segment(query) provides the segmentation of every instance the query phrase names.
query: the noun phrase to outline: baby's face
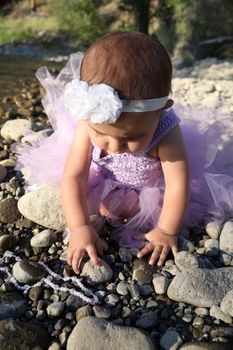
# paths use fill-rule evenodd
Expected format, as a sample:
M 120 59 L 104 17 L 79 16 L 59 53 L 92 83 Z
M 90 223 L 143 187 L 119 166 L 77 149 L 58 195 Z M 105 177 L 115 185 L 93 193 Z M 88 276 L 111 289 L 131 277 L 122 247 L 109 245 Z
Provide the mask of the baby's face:
M 109 153 L 133 153 L 143 151 L 149 144 L 156 129 L 158 125 L 161 112 L 155 111 L 157 112 L 133 113 L 123 113 L 115 124 L 94 124 L 88 121 L 88 128 L 89 136 L 93 143 L 100 148 L 105 150 Z

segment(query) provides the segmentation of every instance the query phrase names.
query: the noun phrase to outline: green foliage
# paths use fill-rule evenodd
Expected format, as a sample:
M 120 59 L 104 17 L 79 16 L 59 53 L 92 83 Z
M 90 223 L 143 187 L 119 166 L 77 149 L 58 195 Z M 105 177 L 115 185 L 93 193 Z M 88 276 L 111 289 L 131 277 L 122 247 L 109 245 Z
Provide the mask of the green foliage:
M 179 44 L 180 46 L 187 47 L 194 45 L 200 41 L 226 35 L 232 35 L 233 19 L 232 15 L 233 11 L 233 4 L 232 0 L 197 0 L 193 1 L 189 0 L 161 0 L 158 15 L 167 29 L 171 27 L 171 23 L 174 23 L 175 39 L 175 45 Z
M 149 22 L 150 12 L 150 0 L 118 0 L 118 5 L 120 9 L 127 10 L 132 13 L 134 14 L 135 20 L 135 29 L 145 33 L 148 33 Z
M 175 37 L 175 28 L 173 24 L 169 24 L 161 23 L 158 29 L 154 33 L 159 40 L 171 54 L 173 50 L 175 42 L 176 42 Z
M 16 43 L 21 42 L 27 40 L 31 40 L 35 38 L 40 30 L 43 28 L 44 31 L 51 32 L 58 32 L 57 23 L 55 19 L 51 19 L 50 21 L 46 21 L 42 18 L 34 19 L 33 17 L 26 20 L 23 18 L 12 18 L 4 17 L 0 11 L 0 44 L 11 43 Z
M 106 28 L 105 27 L 104 18 L 97 14 L 96 8 L 103 2 L 96 0 L 97 1 L 89 0 L 58 0 L 58 3 L 56 11 L 61 29 L 70 33 L 77 36 L 77 37 L 84 46 L 87 46 L 100 36 L 104 34 Z

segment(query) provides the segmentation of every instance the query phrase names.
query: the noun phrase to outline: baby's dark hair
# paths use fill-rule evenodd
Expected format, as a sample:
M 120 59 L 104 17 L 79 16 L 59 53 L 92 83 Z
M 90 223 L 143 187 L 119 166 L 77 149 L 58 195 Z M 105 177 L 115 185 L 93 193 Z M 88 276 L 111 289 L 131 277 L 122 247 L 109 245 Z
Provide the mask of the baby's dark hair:
M 93 43 L 87 51 L 81 66 L 80 78 L 90 84 L 100 83 L 104 83 L 114 88 L 119 94 L 120 98 L 131 99 L 141 99 L 156 98 L 167 96 L 171 90 L 172 66 L 171 60 L 166 50 L 158 40 L 140 32 L 129 32 L 127 33 L 113 33 L 103 36 Z

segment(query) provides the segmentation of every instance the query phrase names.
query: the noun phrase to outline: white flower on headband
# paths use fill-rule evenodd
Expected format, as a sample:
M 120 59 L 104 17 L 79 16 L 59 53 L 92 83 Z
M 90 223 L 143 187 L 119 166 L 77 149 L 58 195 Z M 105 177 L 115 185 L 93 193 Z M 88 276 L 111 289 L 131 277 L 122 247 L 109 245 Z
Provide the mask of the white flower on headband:
M 64 102 L 67 109 L 69 110 L 70 114 L 79 120 L 90 120 L 92 123 L 99 124 L 105 123 L 110 124 L 115 123 L 119 117 L 122 111 L 123 105 L 116 91 L 111 87 L 105 84 L 96 84 L 90 85 L 84 81 L 81 81 L 77 79 L 74 79 L 66 85 L 64 93 Z

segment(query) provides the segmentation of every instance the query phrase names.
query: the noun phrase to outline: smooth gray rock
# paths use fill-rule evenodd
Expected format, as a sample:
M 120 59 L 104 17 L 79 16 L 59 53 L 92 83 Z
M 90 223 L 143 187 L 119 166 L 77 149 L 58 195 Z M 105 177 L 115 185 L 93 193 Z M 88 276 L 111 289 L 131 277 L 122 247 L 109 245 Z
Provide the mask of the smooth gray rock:
M 65 303 L 61 301 L 56 301 L 58 302 L 54 302 L 49 305 L 48 306 L 46 310 L 47 310 L 47 314 L 51 317 L 58 317 L 62 315 L 64 311 L 65 307 Z
M 81 276 L 87 276 L 90 282 L 94 283 L 92 284 L 97 284 L 107 282 L 112 278 L 113 274 L 113 272 L 109 265 L 104 261 L 105 260 L 100 259 L 101 265 L 100 267 L 96 267 L 92 264 L 91 260 L 87 261 L 84 265 L 81 274 Z
M 12 235 L 8 234 L 4 234 L 6 235 L 1 235 L 0 238 L 0 253 L 3 253 L 8 250 L 11 250 L 14 246 L 16 242 L 16 237 Z
M 135 325 L 137 327 L 145 329 L 149 329 L 156 326 L 158 322 L 158 318 L 155 312 L 153 311 L 146 311 L 141 315 L 139 319 L 136 320 Z
M 219 241 L 216 239 L 215 239 L 209 238 L 211 239 L 207 239 L 204 243 L 204 247 L 209 249 L 214 248 L 219 248 Z
M 5 198 L 0 201 L 0 221 L 4 222 L 5 223 L 13 223 L 21 217 L 21 215 L 17 207 L 17 200 L 13 198 Z
M 174 330 L 168 330 L 163 335 L 160 340 L 160 345 L 162 349 L 167 350 L 177 350 L 182 343 L 183 342 L 178 332 Z
M 19 199 L 18 204 L 19 211 L 27 218 L 47 228 L 55 230 L 62 231 L 67 226 L 65 220 L 62 207 L 60 194 L 60 190 L 59 186 L 54 184 L 55 185 L 47 185 L 35 190 L 28 192 Z
M 169 285 L 170 281 L 170 279 L 164 276 L 156 275 L 153 279 L 153 284 L 156 294 L 165 294 Z
M 130 327 L 123 327 L 115 325 L 111 322 L 93 317 L 86 317 L 80 320 L 73 330 L 68 339 L 67 346 L 67 350 L 89 350 L 93 349 L 98 350 L 108 349 L 115 350 L 127 350 L 131 349 L 138 350 L 157 350 L 151 339 L 146 333 L 136 328 Z
M 107 307 L 103 307 L 99 305 L 95 305 L 93 308 L 94 315 L 99 318 L 108 319 L 111 317 L 111 309 Z
M 209 315 L 209 309 L 207 308 L 198 307 L 194 309 L 195 314 L 196 314 L 200 316 L 205 316 Z
M 108 294 L 105 298 L 104 300 L 108 308 L 109 307 L 114 307 L 119 301 L 120 300 L 117 294 Z
M 40 232 L 33 236 L 30 241 L 31 246 L 37 248 L 41 247 L 41 248 L 45 247 L 49 247 L 54 243 L 56 242 L 57 238 L 57 236 L 55 232 L 49 229 L 48 229 Z
M 221 343 L 214 342 L 210 343 L 202 342 L 190 342 L 185 344 L 184 344 L 178 349 L 181 350 L 232 350 L 232 346 L 233 344 Z
M 119 250 L 119 256 L 122 262 L 128 262 L 132 260 L 132 255 L 130 249 L 123 247 L 122 246 Z
M 19 261 L 14 264 L 13 267 L 12 271 L 13 275 L 18 282 L 21 283 L 25 284 L 29 283 L 34 283 L 38 281 L 44 277 L 46 273 L 45 272 L 41 266 L 34 262 L 24 261 Z
M 182 272 L 187 270 L 199 268 L 204 268 L 209 269 L 214 268 L 214 267 L 207 258 L 204 258 L 204 257 L 192 254 L 190 252 L 186 251 L 181 251 L 180 253 L 179 251 L 175 258 L 175 262 L 178 267 Z
M 23 323 L 16 321 L 12 319 L 9 319 L 0 321 L 0 340 L 1 338 L 0 348 L 5 350 L 34 349 L 48 349 L 49 343 L 49 337 L 47 333 L 44 328 L 36 324 L 31 323 Z
M 26 299 L 25 301 L 24 297 L 19 294 L 15 292 L 0 292 L 0 320 L 6 319 L 9 318 L 17 318 L 19 317 L 26 312 L 27 308 Z
M 49 346 L 48 350 L 61 350 L 61 347 L 59 343 L 58 342 L 54 342 Z
M 151 282 L 153 277 L 152 267 L 145 261 L 140 259 L 135 259 L 133 263 L 132 274 L 132 279 L 137 281 L 143 284 L 147 284 Z
M 30 120 L 26 119 L 19 118 L 17 119 L 9 120 L 5 122 L 1 129 L 1 136 L 5 139 L 10 139 L 18 142 L 23 135 L 25 131 L 32 128 L 32 123 Z
M 221 320 L 226 323 L 230 324 L 232 323 L 232 319 L 231 315 L 227 312 L 222 311 L 219 307 L 220 306 L 214 305 L 210 308 L 210 316 L 214 317 L 219 320 Z
M 229 221 L 225 223 L 221 232 L 219 241 L 220 245 L 220 249 L 228 253 L 233 253 L 233 221 Z
M 91 307 L 89 304 L 78 308 L 76 311 L 76 321 L 78 322 L 83 318 L 87 317 L 88 316 L 92 316 L 94 311 L 94 307 L 98 306 L 99 305 L 94 306 L 92 311 L 92 308 Z M 111 312 L 110 309 L 109 311 Z
M 221 227 L 220 224 L 214 221 L 213 222 L 209 222 L 206 226 L 206 232 L 210 238 L 214 239 L 218 239 L 221 231 Z
M 223 298 L 221 302 L 220 308 L 225 312 L 229 313 L 233 318 L 233 290 L 232 290 L 228 292 Z
M 179 302 L 184 302 L 200 307 L 209 307 L 220 304 L 222 299 L 233 287 L 233 267 L 222 267 L 224 268 L 212 269 L 203 269 L 197 268 L 193 270 L 189 270 L 181 273 L 174 277 L 168 288 L 168 297 Z
M 125 281 L 120 281 L 117 285 L 117 286 L 116 290 L 118 294 L 123 295 L 128 295 L 129 292 L 128 287 L 128 283 Z

